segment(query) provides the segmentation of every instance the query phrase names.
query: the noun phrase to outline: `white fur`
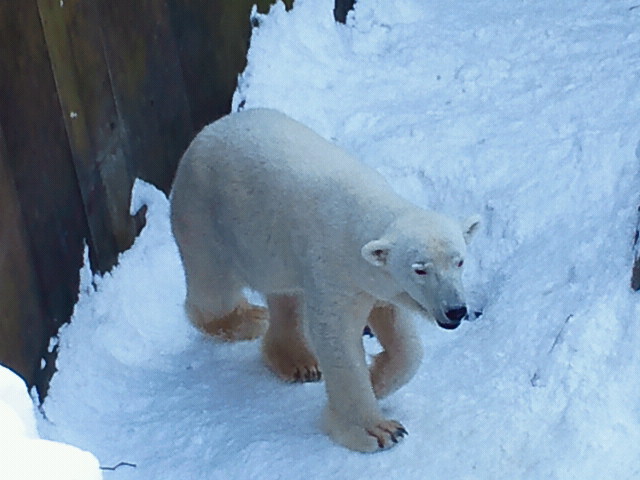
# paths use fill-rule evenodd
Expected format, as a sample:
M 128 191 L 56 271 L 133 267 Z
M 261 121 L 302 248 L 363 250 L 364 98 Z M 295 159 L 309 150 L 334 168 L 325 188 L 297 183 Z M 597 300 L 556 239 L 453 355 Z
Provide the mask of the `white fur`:
M 283 340 L 288 322 L 283 311 L 299 323 L 312 352 L 305 352 L 304 358 L 317 356 L 329 397 L 324 426 L 334 440 L 358 451 L 370 451 L 391 446 L 406 433 L 399 423 L 384 419 L 375 398 L 387 395 L 408 381 L 417 369 L 422 353 L 406 310 L 431 315 L 443 326 L 452 325 L 445 312 L 465 305 L 459 266 L 465 255 L 466 245 L 479 223 L 476 217 L 461 225 L 441 215 L 423 210 L 396 195 L 381 176 L 304 126 L 276 111 L 260 109 L 233 114 L 206 127 L 194 140 L 179 165 L 172 193 L 172 225 L 185 267 L 188 291 L 186 305 L 217 319 L 228 315 L 243 302 L 242 288 L 248 286 L 269 296 L 272 304 L 280 306 L 271 313 L 273 325 L 267 333 L 268 352 L 293 342 Z M 362 330 L 369 320 L 386 353 L 376 359 L 370 373 L 367 368 L 361 340 Z M 285 357 L 295 357 L 291 346 Z M 415 273 L 418 264 L 425 274 Z

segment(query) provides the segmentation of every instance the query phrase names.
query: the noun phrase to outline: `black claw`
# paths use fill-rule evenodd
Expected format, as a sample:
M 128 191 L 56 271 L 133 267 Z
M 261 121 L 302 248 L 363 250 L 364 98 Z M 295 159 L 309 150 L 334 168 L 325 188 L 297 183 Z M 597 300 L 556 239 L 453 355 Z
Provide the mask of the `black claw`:
M 403 436 L 408 435 L 408 431 L 403 427 L 401 427 L 395 432 L 398 434 L 402 437 L 405 437 Z
M 374 336 L 373 332 L 371 329 L 367 324 L 364 328 L 363 332 L 363 336 L 368 336 L 366 337 L 373 338 Z
M 321 372 L 315 368 L 304 367 L 304 371 L 300 368 L 295 371 L 292 378 L 291 382 L 296 383 L 317 382 L 321 380 L 322 376 Z

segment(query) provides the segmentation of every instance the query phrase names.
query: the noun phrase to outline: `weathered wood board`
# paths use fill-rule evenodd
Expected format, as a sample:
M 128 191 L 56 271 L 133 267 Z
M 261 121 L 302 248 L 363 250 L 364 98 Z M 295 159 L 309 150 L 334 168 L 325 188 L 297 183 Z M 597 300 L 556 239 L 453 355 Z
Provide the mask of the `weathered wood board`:
M 100 25 L 96 3 L 83 0 L 67 0 L 61 4 L 59 0 L 38 0 L 39 12 L 51 62 L 66 131 L 90 232 L 88 240 L 92 267 L 96 272 L 106 272 L 116 263 L 118 252 L 125 250 L 131 245 L 139 229 L 137 222 L 128 214 L 131 190 L 135 175 L 127 161 L 127 148 L 123 122 L 117 111 L 102 43 Z
M 34 267 L 31 261 L 31 255 L 27 248 L 28 240 L 19 203 L 12 176 L 7 164 L 7 155 L 4 136 L 0 125 L 0 300 L 0 363 L 11 366 L 15 371 L 20 373 L 28 384 L 33 385 L 36 379 L 45 330 L 43 321 L 45 317 L 41 304 L 41 297 Z
M 97 0 L 106 61 L 110 72 L 113 94 L 123 126 L 129 141 L 130 157 L 134 174 L 152 183 L 168 193 L 179 158 L 194 134 L 180 63 L 169 20 L 169 12 L 164 0 L 142 0 L 134 2 L 115 2 L 107 0 Z

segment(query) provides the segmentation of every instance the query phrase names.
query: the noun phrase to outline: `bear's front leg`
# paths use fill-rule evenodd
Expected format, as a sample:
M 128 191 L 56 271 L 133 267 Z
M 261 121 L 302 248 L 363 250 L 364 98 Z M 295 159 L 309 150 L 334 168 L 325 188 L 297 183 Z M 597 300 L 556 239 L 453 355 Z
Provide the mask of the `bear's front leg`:
M 334 441 L 356 451 L 371 452 L 392 447 L 400 441 L 408 432 L 398 421 L 386 419 L 378 406 L 371 383 L 362 342 L 362 332 L 368 313 L 373 305 L 373 298 L 364 295 L 354 298 L 338 298 L 334 295 L 315 295 L 306 301 L 306 312 L 305 319 L 308 335 L 322 370 L 328 396 L 328 404 L 324 413 L 323 422 L 325 430 Z
M 412 319 L 408 314 L 389 304 L 377 304 L 369 315 L 368 323 L 374 332 L 384 351 L 376 355 L 370 370 L 372 385 L 377 398 L 382 398 L 394 392 L 409 381 L 415 374 L 420 365 L 423 354 L 423 349 Z

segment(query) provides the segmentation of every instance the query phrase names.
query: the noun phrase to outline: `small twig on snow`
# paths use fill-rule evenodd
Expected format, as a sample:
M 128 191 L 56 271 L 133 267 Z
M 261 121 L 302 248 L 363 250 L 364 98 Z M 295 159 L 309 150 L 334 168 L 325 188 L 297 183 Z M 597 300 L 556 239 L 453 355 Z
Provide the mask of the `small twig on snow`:
M 574 316 L 573 314 L 569 314 L 565 319 L 563 324 L 555 337 L 553 342 L 546 355 L 551 355 L 556 347 L 562 342 L 567 326 Z M 549 359 L 547 362 L 536 370 L 533 375 L 530 379 L 530 383 L 532 387 L 536 387 L 543 386 L 544 382 L 545 370 L 547 371 Z
M 552 345 L 548 352 L 550 354 L 552 353 L 556 346 L 560 343 L 561 339 L 562 338 L 566 327 L 569 322 L 573 317 L 573 314 L 569 314 L 566 318 L 561 328 L 556 336 Z
M 128 466 L 133 468 L 137 468 L 137 465 L 132 463 L 126 462 L 119 462 L 118 464 L 112 467 L 108 467 L 102 466 L 98 467 L 102 470 L 114 471 L 123 466 Z

